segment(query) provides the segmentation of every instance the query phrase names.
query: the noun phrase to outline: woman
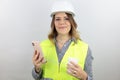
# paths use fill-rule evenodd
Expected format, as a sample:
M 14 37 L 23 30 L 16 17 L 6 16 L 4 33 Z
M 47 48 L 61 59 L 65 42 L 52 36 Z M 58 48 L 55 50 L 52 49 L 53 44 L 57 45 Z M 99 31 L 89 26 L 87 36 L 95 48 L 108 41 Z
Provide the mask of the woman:
M 93 59 L 89 48 L 87 44 L 81 40 L 79 35 L 77 31 L 77 25 L 73 17 L 75 14 L 73 8 L 70 3 L 63 1 L 59 1 L 53 5 L 53 8 L 51 14 L 52 18 L 51 27 L 51 31 L 49 35 L 48 36 L 48 40 L 46 40 L 40 43 L 40 45 L 44 54 L 44 57 L 38 57 L 39 55 L 39 53 L 35 51 L 33 58 L 33 63 L 35 67 L 33 68 L 32 73 L 33 77 L 38 80 L 42 79 L 45 80 L 93 80 L 92 75 L 92 59 Z M 43 61 L 44 59 L 45 58 L 47 61 L 45 64 Z M 64 6 L 64 5 L 67 5 L 66 10 Z

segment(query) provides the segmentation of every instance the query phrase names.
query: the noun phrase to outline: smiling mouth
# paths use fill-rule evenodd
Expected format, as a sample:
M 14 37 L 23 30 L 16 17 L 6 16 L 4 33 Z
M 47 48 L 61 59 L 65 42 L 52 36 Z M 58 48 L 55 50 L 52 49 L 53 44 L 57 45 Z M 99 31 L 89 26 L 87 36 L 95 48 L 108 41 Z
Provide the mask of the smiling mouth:
M 63 29 L 67 27 L 59 27 L 59 29 Z

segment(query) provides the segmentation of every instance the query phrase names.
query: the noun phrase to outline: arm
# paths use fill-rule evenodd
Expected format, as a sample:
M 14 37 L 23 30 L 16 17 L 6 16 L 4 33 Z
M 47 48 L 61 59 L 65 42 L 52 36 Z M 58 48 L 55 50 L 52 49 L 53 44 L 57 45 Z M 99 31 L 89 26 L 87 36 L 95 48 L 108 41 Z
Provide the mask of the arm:
M 34 48 L 35 51 L 32 59 L 34 66 L 33 70 L 32 71 L 32 75 L 35 80 L 40 80 L 42 76 L 42 74 L 41 65 L 46 62 L 42 54 L 41 48 L 39 46 L 39 42 L 37 41 L 33 41 L 32 44 Z
M 41 71 L 40 67 L 42 63 L 41 61 L 42 59 L 43 58 L 39 57 L 39 52 L 38 54 L 36 50 L 35 52 L 32 59 L 33 60 L 34 68 L 32 70 L 32 75 L 35 80 L 39 80 L 40 79 L 42 74 L 42 69 Z
M 92 62 L 93 58 L 90 48 L 88 48 L 87 57 L 86 58 L 84 71 L 87 73 L 88 77 L 88 79 L 86 80 L 93 80 L 92 65 Z
M 81 80 L 93 80 L 92 73 L 92 63 L 93 57 L 92 57 L 90 49 L 88 48 L 87 56 L 86 57 L 84 70 L 82 70 L 81 66 L 80 66 L 74 62 L 73 61 L 69 61 L 71 62 L 67 64 L 67 72 L 71 75 Z

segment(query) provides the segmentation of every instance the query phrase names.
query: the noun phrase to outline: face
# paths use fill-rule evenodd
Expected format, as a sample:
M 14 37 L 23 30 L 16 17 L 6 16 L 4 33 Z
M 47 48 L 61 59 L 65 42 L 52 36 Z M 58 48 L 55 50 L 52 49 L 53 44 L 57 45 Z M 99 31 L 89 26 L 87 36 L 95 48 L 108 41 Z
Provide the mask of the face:
M 55 18 L 54 22 L 56 31 L 57 31 L 58 35 L 68 35 L 71 28 L 71 25 L 68 17 L 66 13 L 62 12 L 61 13 L 57 13 L 55 14 Z

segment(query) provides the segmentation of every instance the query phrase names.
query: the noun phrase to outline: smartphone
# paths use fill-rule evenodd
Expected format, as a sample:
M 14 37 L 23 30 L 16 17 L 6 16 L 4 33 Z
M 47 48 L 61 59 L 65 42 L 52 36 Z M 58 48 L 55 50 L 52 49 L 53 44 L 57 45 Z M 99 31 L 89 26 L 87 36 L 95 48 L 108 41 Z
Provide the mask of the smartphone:
M 40 46 L 40 42 L 38 41 L 32 41 L 32 45 L 33 45 L 35 52 L 36 50 L 38 54 L 39 52 L 39 56 L 43 58 L 42 62 L 45 63 L 47 62 L 45 58 L 44 57 L 42 50 Z

